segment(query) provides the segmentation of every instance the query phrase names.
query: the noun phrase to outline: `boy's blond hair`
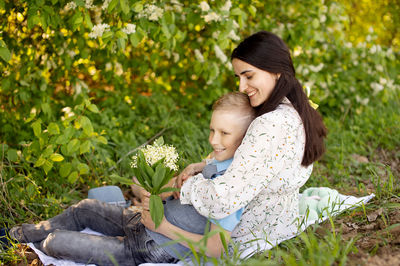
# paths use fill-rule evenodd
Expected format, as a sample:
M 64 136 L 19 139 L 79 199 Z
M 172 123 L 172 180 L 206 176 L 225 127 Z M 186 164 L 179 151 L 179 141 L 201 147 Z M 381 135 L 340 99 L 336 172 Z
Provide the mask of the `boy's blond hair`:
M 256 116 L 255 109 L 251 106 L 249 98 L 246 94 L 238 92 L 230 92 L 220 97 L 213 105 L 211 110 L 216 111 L 220 110 L 227 111 L 233 111 L 237 112 L 239 111 L 242 116 L 237 118 L 239 119 L 247 118 L 248 123 L 247 127 Z

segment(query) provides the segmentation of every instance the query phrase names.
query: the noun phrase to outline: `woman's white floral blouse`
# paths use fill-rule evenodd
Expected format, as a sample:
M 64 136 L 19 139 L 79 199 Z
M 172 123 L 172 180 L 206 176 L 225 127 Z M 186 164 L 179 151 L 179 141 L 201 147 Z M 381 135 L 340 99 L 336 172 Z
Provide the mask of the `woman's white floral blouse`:
M 200 174 L 194 176 L 186 181 L 181 190 L 181 204 L 192 204 L 200 214 L 217 219 L 223 218 L 243 207 L 245 208 L 240 222 L 231 233 L 232 240 L 239 245 L 240 250 L 244 250 L 249 247 L 263 249 L 269 248 L 284 240 L 293 237 L 298 231 L 298 201 L 299 189 L 308 179 L 312 171 L 312 165 L 304 168 L 301 164 L 304 152 L 305 140 L 304 128 L 300 117 L 287 98 L 276 109 L 255 119 L 250 126 L 240 146 L 235 153 L 233 162 L 224 175 L 212 180 L 206 179 Z

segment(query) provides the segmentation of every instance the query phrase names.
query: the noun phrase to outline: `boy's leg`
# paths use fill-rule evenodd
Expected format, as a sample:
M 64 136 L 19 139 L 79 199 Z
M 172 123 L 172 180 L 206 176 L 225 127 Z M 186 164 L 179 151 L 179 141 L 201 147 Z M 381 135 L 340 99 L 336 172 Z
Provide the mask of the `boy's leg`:
M 83 263 L 92 263 L 100 265 L 114 265 L 113 260 L 119 264 L 116 265 L 134 265 L 131 251 L 126 246 L 124 237 L 120 237 L 100 236 L 87 234 L 74 231 L 56 230 L 49 234 L 46 239 L 43 240 L 38 248 L 48 255 L 61 259 L 65 259 Z
M 23 239 L 27 242 L 39 242 L 46 238 L 48 234 L 58 229 L 73 231 L 80 231 L 87 227 L 109 236 L 123 236 L 124 232 L 123 227 L 126 222 L 127 218 L 126 216 L 134 216 L 134 212 L 126 210 L 122 207 L 106 204 L 93 199 L 85 199 L 76 204 L 71 206 L 59 215 L 37 224 L 23 224 L 22 229 Z

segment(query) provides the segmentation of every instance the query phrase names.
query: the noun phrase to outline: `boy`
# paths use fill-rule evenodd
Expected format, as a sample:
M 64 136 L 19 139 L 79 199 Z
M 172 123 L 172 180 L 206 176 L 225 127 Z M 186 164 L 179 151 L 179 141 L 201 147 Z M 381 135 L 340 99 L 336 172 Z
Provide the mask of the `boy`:
M 224 95 L 213 104 L 213 111 L 210 123 L 210 130 L 209 141 L 214 151 L 210 155 L 211 159 L 198 163 L 190 164 L 181 174 L 184 181 L 190 176 L 201 172 L 205 178 L 214 179 L 223 174 L 232 162 L 235 151 L 240 145 L 248 127 L 255 117 L 255 111 L 251 106 L 247 95 L 237 92 L 234 92 Z M 168 197 L 164 206 L 166 220 L 175 226 L 185 231 L 197 234 L 204 234 L 205 225 L 207 224 L 207 218 L 199 214 L 192 205 L 182 205 L 179 200 Z M 157 244 L 162 245 L 169 254 L 175 257 L 179 254 L 183 257 L 189 252 L 189 249 L 180 244 L 168 245 L 163 245 L 171 240 L 163 234 L 157 233 L 147 229 L 147 233 L 152 237 Z M 210 219 L 211 224 L 211 230 L 217 225 L 221 226 L 226 232 L 228 236 L 239 222 L 244 208 L 242 208 L 234 213 L 222 219 Z M 219 245 L 209 240 L 208 245 L 212 247 Z M 183 234 L 184 237 L 191 239 L 190 234 Z M 136 195 L 141 194 L 135 187 Z M 220 254 L 220 250 L 216 249 L 215 254 Z M 146 196 L 141 198 L 147 201 Z M 177 192 L 174 197 L 177 198 Z

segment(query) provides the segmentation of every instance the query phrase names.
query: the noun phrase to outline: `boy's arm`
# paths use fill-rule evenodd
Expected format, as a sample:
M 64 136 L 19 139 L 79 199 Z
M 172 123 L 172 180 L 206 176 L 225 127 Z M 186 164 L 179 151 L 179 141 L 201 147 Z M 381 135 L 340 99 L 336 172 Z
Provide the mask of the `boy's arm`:
M 161 234 L 173 240 L 181 240 L 181 237 L 197 242 L 203 239 L 204 235 L 197 234 L 186 231 L 170 223 L 164 218 L 162 222 L 158 228 L 155 228 L 154 223 L 152 220 L 148 211 L 144 211 L 142 214 L 142 219 L 141 221 L 148 229 Z M 224 251 L 224 247 L 221 240 L 220 234 L 218 233 L 211 235 L 207 240 L 206 248 L 207 247 L 206 255 L 212 257 L 220 257 L 222 252 Z M 231 232 L 222 229 L 223 234 L 227 243 L 230 241 Z M 221 231 L 221 229 L 215 224 L 211 223 L 211 231 L 216 230 Z M 189 245 L 184 241 L 180 241 L 179 243 L 189 248 Z

